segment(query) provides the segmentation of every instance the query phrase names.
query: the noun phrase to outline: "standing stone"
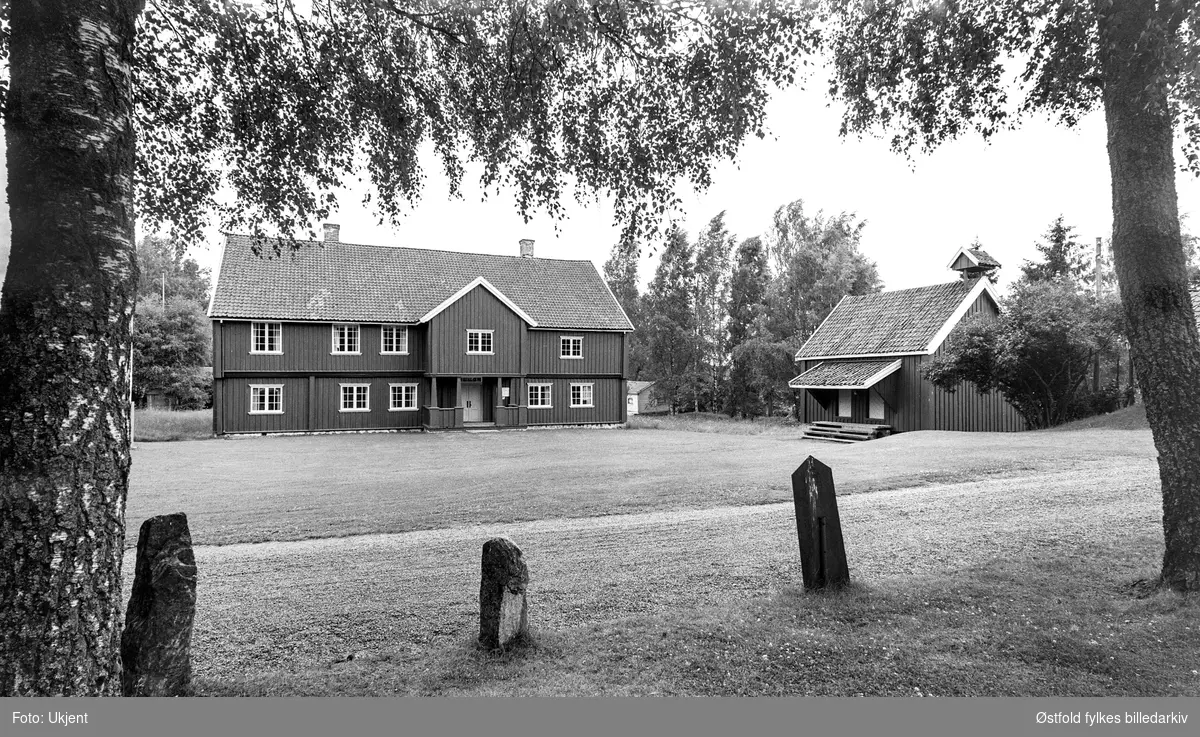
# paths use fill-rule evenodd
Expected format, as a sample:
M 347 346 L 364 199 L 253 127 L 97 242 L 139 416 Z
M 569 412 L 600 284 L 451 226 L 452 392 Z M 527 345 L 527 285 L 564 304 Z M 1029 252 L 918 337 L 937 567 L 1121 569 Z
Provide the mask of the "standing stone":
M 528 570 L 519 548 L 509 539 L 498 537 L 488 541 L 483 545 L 480 596 L 480 624 L 479 645 L 486 649 L 502 648 L 527 635 L 527 588 L 529 580 Z
M 849 582 L 848 566 L 840 524 L 831 468 L 809 455 L 792 475 L 792 482 L 804 588 L 811 589 L 842 586 Z
M 197 572 L 186 515 L 177 513 L 144 520 L 139 533 L 134 580 L 121 640 L 122 674 L 122 691 L 124 696 L 186 696 L 190 687 L 190 645 L 195 609 Z

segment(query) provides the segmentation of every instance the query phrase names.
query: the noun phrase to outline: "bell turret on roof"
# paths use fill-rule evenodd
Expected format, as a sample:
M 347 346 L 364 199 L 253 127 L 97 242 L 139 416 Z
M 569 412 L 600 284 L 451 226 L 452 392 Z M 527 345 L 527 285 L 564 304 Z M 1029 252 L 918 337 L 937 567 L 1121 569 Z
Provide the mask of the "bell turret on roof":
M 969 281 L 977 279 L 999 269 L 1002 265 L 982 249 L 977 247 L 961 247 L 955 254 L 948 267 L 961 273 L 964 280 Z

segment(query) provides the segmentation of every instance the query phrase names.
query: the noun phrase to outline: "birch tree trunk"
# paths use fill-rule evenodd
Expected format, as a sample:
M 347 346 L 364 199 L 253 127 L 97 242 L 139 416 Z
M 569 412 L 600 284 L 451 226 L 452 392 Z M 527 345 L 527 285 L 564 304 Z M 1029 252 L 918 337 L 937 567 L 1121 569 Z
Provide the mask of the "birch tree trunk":
M 1173 155 L 1173 126 L 1168 104 L 1164 64 L 1172 33 L 1167 10 L 1157 11 L 1154 0 L 1098 0 L 1100 51 L 1114 210 L 1113 252 L 1121 296 L 1130 329 L 1130 340 L 1147 416 L 1159 454 L 1165 545 L 1161 582 L 1177 590 L 1200 591 L 1200 348 L 1186 278 L 1186 263 L 1180 235 Z
M 11 84 L 5 120 L 12 237 L 10 262 L 0 302 L 0 696 L 43 695 L 108 695 L 120 692 L 119 650 L 124 513 L 129 465 L 130 328 L 137 274 L 134 255 L 133 196 L 134 150 L 131 92 L 132 44 L 141 0 L 23 0 L 11 6 Z

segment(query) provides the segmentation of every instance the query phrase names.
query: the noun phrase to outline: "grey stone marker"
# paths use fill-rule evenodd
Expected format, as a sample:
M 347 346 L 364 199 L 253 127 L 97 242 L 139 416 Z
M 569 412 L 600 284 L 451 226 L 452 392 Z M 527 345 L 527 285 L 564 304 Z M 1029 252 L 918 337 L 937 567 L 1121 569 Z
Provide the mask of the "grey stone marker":
M 190 641 L 195 613 L 197 572 L 186 515 L 177 513 L 144 520 L 139 532 L 134 581 L 121 638 L 122 692 L 124 696 L 182 696 L 188 693 L 190 686 Z
M 512 541 L 498 536 L 484 543 L 482 554 L 480 597 L 480 624 L 479 645 L 486 649 L 502 648 L 527 634 L 527 588 L 529 580 L 528 570 L 520 550 Z
M 842 586 L 849 582 L 848 567 L 838 512 L 831 468 L 809 455 L 792 475 L 792 482 L 804 588 L 811 589 Z

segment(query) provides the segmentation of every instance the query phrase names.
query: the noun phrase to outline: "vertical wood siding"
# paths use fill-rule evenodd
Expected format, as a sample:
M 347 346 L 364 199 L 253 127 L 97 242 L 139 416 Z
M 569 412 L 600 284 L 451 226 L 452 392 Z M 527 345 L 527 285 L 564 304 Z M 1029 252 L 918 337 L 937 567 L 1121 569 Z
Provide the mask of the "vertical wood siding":
M 297 432 L 308 430 L 308 377 L 258 377 L 254 378 L 221 378 L 220 405 L 222 415 L 224 433 L 254 432 Z M 250 384 L 282 384 L 282 404 L 283 414 L 250 414 Z
M 471 291 L 430 321 L 429 326 L 429 350 L 431 355 L 430 372 L 442 375 L 511 375 L 521 372 L 522 337 L 527 324 L 486 289 L 481 286 Z M 493 355 L 467 355 L 467 330 L 493 330 Z
M 625 334 L 617 332 L 540 330 L 534 329 L 528 331 L 530 363 L 528 373 L 543 375 L 601 375 L 624 376 L 624 352 Z M 561 337 L 582 337 L 582 359 L 561 358 Z
M 866 391 L 853 390 L 851 422 L 869 424 L 889 424 L 898 432 L 921 430 L 984 431 L 996 432 L 1019 431 L 1026 429 L 1025 421 L 997 391 L 982 396 L 972 384 L 965 382 L 953 393 L 938 389 L 920 376 L 920 369 L 927 357 L 921 356 L 904 356 L 900 370 L 879 384 L 892 381 L 895 399 L 885 404 L 883 420 L 869 418 L 869 396 Z M 804 421 L 847 421 L 837 415 L 836 395 L 827 411 L 805 390 L 800 390 L 803 394 L 801 405 Z M 817 365 L 819 361 L 803 361 L 800 367 L 801 373 Z
M 360 355 L 332 355 L 332 323 L 283 323 L 281 327 L 282 355 L 251 354 L 251 321 L 214 321 L 214 377 L 230 372 L 313 372 L 317 373 L 371 371 L 375 372 L 423 370 L 425 365 L 423 326 L 408 326 L 409 353 L 405 355 L 380 354 L 382 325 L 360 323 Z
M 528 421 L 529 425 L 592 423 L 617 424 L 624 421 L 625 399 L 622 379 L 585 377 L 573 378 L 545 378 L 529 377 L 525 383 L 552 383 L 551 397 L 552 409 L 528 408 Z M 570 408 L 570 383 L 593 383 L 593 408 Z M 519 396 L 521 405 L 528 405 L 528 396 L 523 387 Z
M 291 432 L 367 429 L 420 428 L 420 411 L 389 411 L 389 383 L 418 383 L 417 407 L 428 403 L 430 379 L 418 376 L 358 377 L 352 375 L 340 377 L 246 377 L 226 378 L 215 382 L 214 407 L 220 407 L 220 420 L 214 419 L 214 429 L 226 433 Z M 249 415 L 251 384 L 283 384 L 283 415 Z M 341 383 L 370 384 L 369 412 L 340 412 L 340 387 Z
M 421 377 L 377 377 L 365 378 L 349 376 L 345 377 L 316 377 L 314 395 L 316 430 L 379 429 L 412 428 L 420 427 L 421 423 L 419 408 L 426 403 L 429 391 L 429 380 Z M 419 383 L 416 411 L 389 411 L 389 383 Z M 344 383 L 369 385 L 369 412 L 342 412 L 340 386 Z

